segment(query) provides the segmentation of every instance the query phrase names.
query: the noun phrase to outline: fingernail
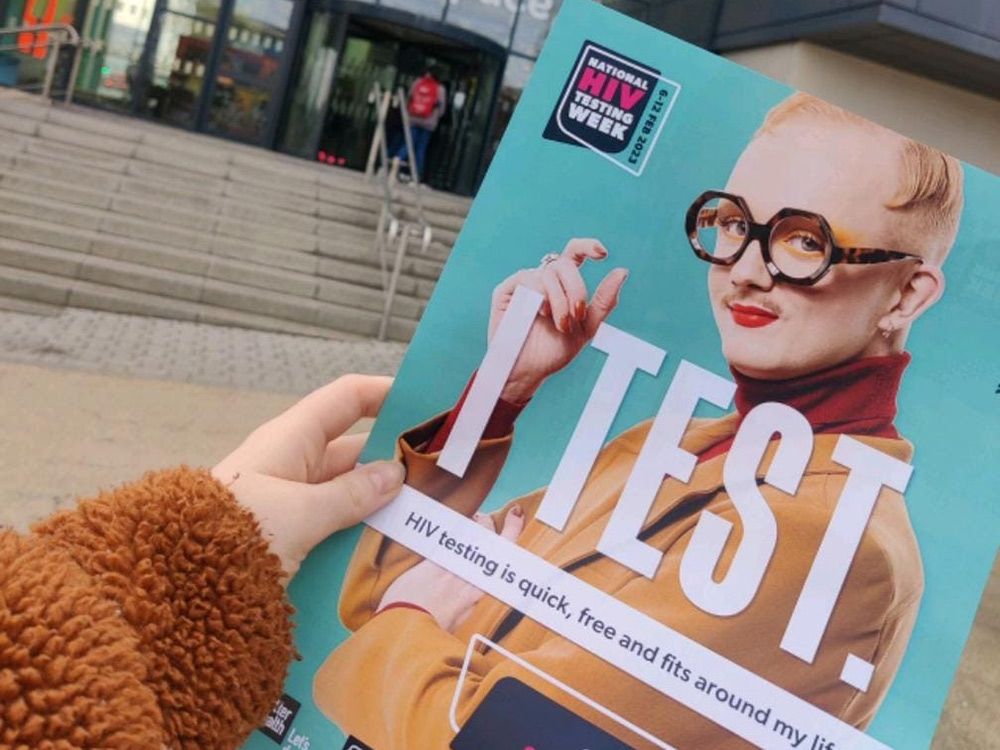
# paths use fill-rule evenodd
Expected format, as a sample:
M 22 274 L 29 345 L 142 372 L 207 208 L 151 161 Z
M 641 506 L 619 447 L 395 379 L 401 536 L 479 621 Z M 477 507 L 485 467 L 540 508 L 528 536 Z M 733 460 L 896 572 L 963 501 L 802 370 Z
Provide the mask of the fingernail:
M 564 333 L 569 333 L 571 329 L 570 328 L 570 319 L 568 315 L 564 315 L 560 317 L 559 330 Z
M 617 305 L 620 300 L 621 295 L 623 288 L 629 277 L 629 272 L 625 271 L 621 284 L 618 289 L 616 296 L 615 304 Z
M 402 483 L 405 477 L 405 469 L 401 464 L 393 461 L 380 461 L 368 465 L 368 473 L 370 480 L 378 493 L 382 494 L 397 489 Z
M 511 510 L 510 513 L 519 518 L 523 517 L 523 509 L 518 505 L 514 505 Z
M 586 303 L 580 300 L 576 305 L 576 317 L 578 321 L 583 322 L 586 316 Z

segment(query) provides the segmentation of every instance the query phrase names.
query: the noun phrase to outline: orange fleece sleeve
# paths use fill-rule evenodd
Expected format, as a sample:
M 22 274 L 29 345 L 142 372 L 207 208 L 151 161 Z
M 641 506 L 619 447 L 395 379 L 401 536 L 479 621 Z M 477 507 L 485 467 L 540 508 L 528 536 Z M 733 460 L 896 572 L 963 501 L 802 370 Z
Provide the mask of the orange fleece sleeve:
M 290 607 L 286 600 L 279 560 L 269 552 L 255 519 L 207 471 L 182 468 L 147 474 L 143 479 L 85 501 L 38 524 L 29 537 L 0 533 L 0 620 L 0 746 L 65 747 L 229 749 L 237 746 L 260 722 L 279 694 L 292 653 Z

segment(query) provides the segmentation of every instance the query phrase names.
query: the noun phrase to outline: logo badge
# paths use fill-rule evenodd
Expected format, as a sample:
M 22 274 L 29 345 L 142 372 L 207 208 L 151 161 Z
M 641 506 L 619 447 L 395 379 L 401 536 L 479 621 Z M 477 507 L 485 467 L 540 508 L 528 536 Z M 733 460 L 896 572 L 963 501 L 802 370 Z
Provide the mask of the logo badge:
M 283 742 L 301 706 L 299 702 L 284 693 L 273 706 L 265 720 L 264 725 L 259 729 L 262 733 L 278 744 Z
M 587 40 L 583 46 L 543 135 L 547 139 L 586 147 L 637 177 L 641 175 L 656 144 L 681 88 L 680 84 L 663 77 L 659 71 Z

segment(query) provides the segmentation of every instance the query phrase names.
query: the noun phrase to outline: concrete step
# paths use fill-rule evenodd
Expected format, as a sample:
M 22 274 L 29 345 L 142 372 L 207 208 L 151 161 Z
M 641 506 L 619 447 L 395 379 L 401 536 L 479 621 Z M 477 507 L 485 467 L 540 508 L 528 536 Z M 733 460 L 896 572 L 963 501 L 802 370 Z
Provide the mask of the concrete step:
M 1 97 L 0 102 L 0 130 L 33 135 L 68 149 L 76 147 L 93 156 L 94 152 L 115 156 L 126 156 L 157 164 L 180 167 L 199 174 L 223 176 L 227 166 L 246 167 L 250 171 L 238 172 L 255 180 L 264 175 L 290 184 L 317 183 L 325 190 L 329 186 L 335 194 L 356 190 L 369 195 L 377 193 L 377 186 L 369 182 L 358 172 L 311 163 L 292 157 L 163 126 L 83 109 L 25 103 L 21 97 Z M 424 203 L 429 212 L 464 218 L 469 206 L 468 199 L 439 193 L 424 187 Z M 396 199 L 405 204 L 414 202 L 412 191 L 400 186 Z M 453 229 L 442 216 L 437 222 Z M 305 194 L 313 194 L 313 187 L 306 187 Z
M 185 279 L 161 278 L 156 274 L 140 283 L 159 284 L 175 283 L 169 288 L 136 286 L 140 281 L 129 283 L 111 282 L 116 285 L 163 294 L 171 293 L 182 299 L 197 299 L 199 287 L 194 279 L 212 279 L 257 290 L 277 293 L 307 300 L 320 299 L 359 309 L 380 313 L 385 302 L 380 285 L 361 285 L 326 275 L 302 273 L 247 262 L 242 259 L 189 251 L 155 243 L 106 235 L 92 230 L 75 230 L 72 234 L 73 247 L 67 248 L 52 244 L 51 233 L 44 238 L 48 242 L 40 245 L 30 227 L 11 227 L 0 213 L 0 263 L 42 271 L 51 270 L 59 275 L 86 278 L 97 281 L 106 279 L 81 275 L 80 259 L 89 255 L 145 268 L 184 275 Z M 414 294 L 428 289 L 405 277 L 401 280 L 393 313 L 404 318 L 418 319 L 426 303 Z M 106 266 L 93 264 L 98 274 L 105 268 L 112 276 L 121 270 L 114 264 Z
M 202 193 L 204 186 L 185 190 L 181 184 L 124 176 L 95 180 L 91 170 L 79 170 L 73 175 L 67 169 L 50 165 L 50 169 L 40 169 L 37 159 L 16 159 L 13 168 L 0 172 L 0 188 L 40 195 L 45 194 L 66 203 L 136 216 L 161 224 L 255 240 L 278 247 L 285 247 L 315 253 L 317 245 L 314 235 L 352 240 L 364 244 L 370 244 L 377 217 L 375 213 L 312 201 L 319 218 L 280 208 L 249 204 L 241 199 Z M 444 259 L 451 250 L 442 243 L 435 246 L 435 256 Z M 225 188 L 238 183 L 222 183 L 221 192 L 231 192 Z
M 307 335 L 329 335 L 339 330 L 370 337 L 377 333 L 381 314 L 374 311 L 357 309 L 327 300 L 307 300 L 260 290 L 253 291 L 228 282 L 197 278 L 129 263 L 0 239 L 0 261 L 5 267 L 0 282 L 0 295 L 56 306 L 75 306 L 119 312 L 154 315 L 172 318 L 303 333 Z M 390 322 L 390 338 L 407 341 L 417 322 L 394 316 Z
M 360 335 L 374 335 L 383 303 L 383 272 L 372 246 L 381 204 L 380 186 L 362 174 L 216 138 L 81 107 L 54 104 L 38 97 L 0 89 L 0 256 L 8 298 L 46 305 L 84 304 L 114 310 L 118 294 L 129 311 L 222 322 L 259 328 L 313 327 L 312 336 L 329 326 Z M 429 252 L 419 257 L 416 242 L 401 271 L 391 335 L 409 337 L 468 211 L 470 201 L 424 188 L 421 202 L 436 234 Z M 403 220 L 416 219 L 415 190 L 402 184 L 395 188 L 396 211 Z
M 123 313 L 144 315 L 323 338 L 370 337 L 377 333 L 378 321 L 370 318 L 361 321 L 351 315 L 343 318 L 338 329 L 300 324 L 253 313 L 214 307 L 200 303 L 192 303 L 80 280 L 74 281 L 16 268 L 8 268 L 0 278 L 0 309 L 43 315 L 54 315 L 69 306 Z M 414 330 L 413 322 L 391 319 L 388 332 L 390 339 L 408 341 Z M 35 300 L 39 297 L 66 301 L 55 304 Z M 359 329 L 355 333 L 344 333 L 352 327 Z
M 244 277 L 261 279 L 264 284 L 287 289 L 283 282 L 298 285 L 303 276 L 314 281 L 324 278 L 359 283 L 381 293 L 382 285 L 377 259 L 372 253 L 370 246 L 346 245 L 326 243 L 326 248 L 338 250 L 335 259 L 294 251 L 289 251 L 222 236 L 212 236 L 210 252 L 194 251 L 136 237 L 124 236 L 62 225 L 34 215 L 16 215 L 0 211 L 0 236 L 81 252 L 148 263 L 156 267 L 196 274 L 206 274 L 214 256 L 220 258 L 217 268 L 222 269 L 225 258 L 240 262 L 248 266 Z M 414 297 L 413 304 L 421 304 L 431 295 L 440 268 L 439 264 L 429 261 L 407 259 L 399 283 L 399 294 Z M 289 276 L 281 271 L 299 272 Z
M 321 238 L 319 246 L 319 253 L 322 257 L 364 264 L 371 267 L 379 268 L 380 264 L 378 256 L 370 245 L 361 249 L 356 244 L 347 243 L 334 239 L 327 239 Z M 403 266 L 401 271 L 403 275 L 417 277 L 418 282 L 423 280 L 433 284 L 439 276 L 443 267 L 442 261 L 432 257 L 419 255 L 418 246 L 414 245 L 411 251 L 404 259 Z
M 0 310 L 11 312 L 23 313 L 44 316 L 51 316 L 58 315 L 64 308 L 60 306 L 0 294 Z

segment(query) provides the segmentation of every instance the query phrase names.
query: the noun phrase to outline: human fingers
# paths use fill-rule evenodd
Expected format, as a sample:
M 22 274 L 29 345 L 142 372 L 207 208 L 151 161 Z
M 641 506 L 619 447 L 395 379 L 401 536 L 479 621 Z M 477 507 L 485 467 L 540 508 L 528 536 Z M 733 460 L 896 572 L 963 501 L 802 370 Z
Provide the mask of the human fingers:
M 315 481 L 322 482 L 328 481 L 341 474 L 350 470 L 355 467 L 369 435 L 368 431 L 344 435 L 329 443 L 326 447 Z
M 600 241 L 592 238 L 574 238 L 567 243 L 563 251 L 562 255 L 570 259 L 578 266 L 582 264 L 586 259 L 601 260 L 607 257 L 608 251 Z
M 488 514 L 478 513 L 474 513 L 473 519 L 476 523 L 490 531 L 496 534 L 496 529 L 495 522 L 492 516 Z
M 524 517 L 523 510 L 519 505 L 515 505 L 505 514 L 503 524 L 499 535 L 511 542 L 516 542 L 522 532 L 524 525 Z
M 352 374 L 343 376 L 307 395 L 278 418 L 284 429 L 306 429 L 310 427 L 316 427 L 328 443 L 341 435 L 344 431 L 363 417 L 372 417 L 377 414 L 388 393 L 393 381 L 390 377 Z
M 557 330 L 563 333 L 570 333 L 573 329 L 570 307 L 565 291 L 555 271 L 550 265 L 541 271 L 541 279 L 544 290 L 545 300 L 548 304 L 553 322 Z
M 508 277 L 495 288 L 492 297 L 491 303 L 493 310 L 501 313 L 506 311 L 514 292 L 519 285 L 525 286 L 545 295 L 545 290 L 542 282 L 540 269 L 523 269 Z M 539 313 L 544 316 L 549 316 L 551 311 L 547 300 L 544 300 Z
M 300 486 L 308 497 L 309 524 L 301 531 L 308 550 L 333 533 L 358 523 L 389 502 L 400 492 L 405 476 L 405 470 L 399 462 L 379 461 L 364 465 L 340 475 L 327 482 Z
M 617 305 L 622 287 L 628 277 L 628 271 L 623 268 L 616 268 L 605 277 L 597 287 L 588 307 L 586 320 L 584 326 L 587 336 L 593 336 L 600 325 Z
M 555 272 L 564 291 L 569 305 L 570 313 L 575 321 L 582 324 L 586 320 L 587 300 L 587 290 L 578 266 L 563 259 L 550 265 L 551 269 Z

